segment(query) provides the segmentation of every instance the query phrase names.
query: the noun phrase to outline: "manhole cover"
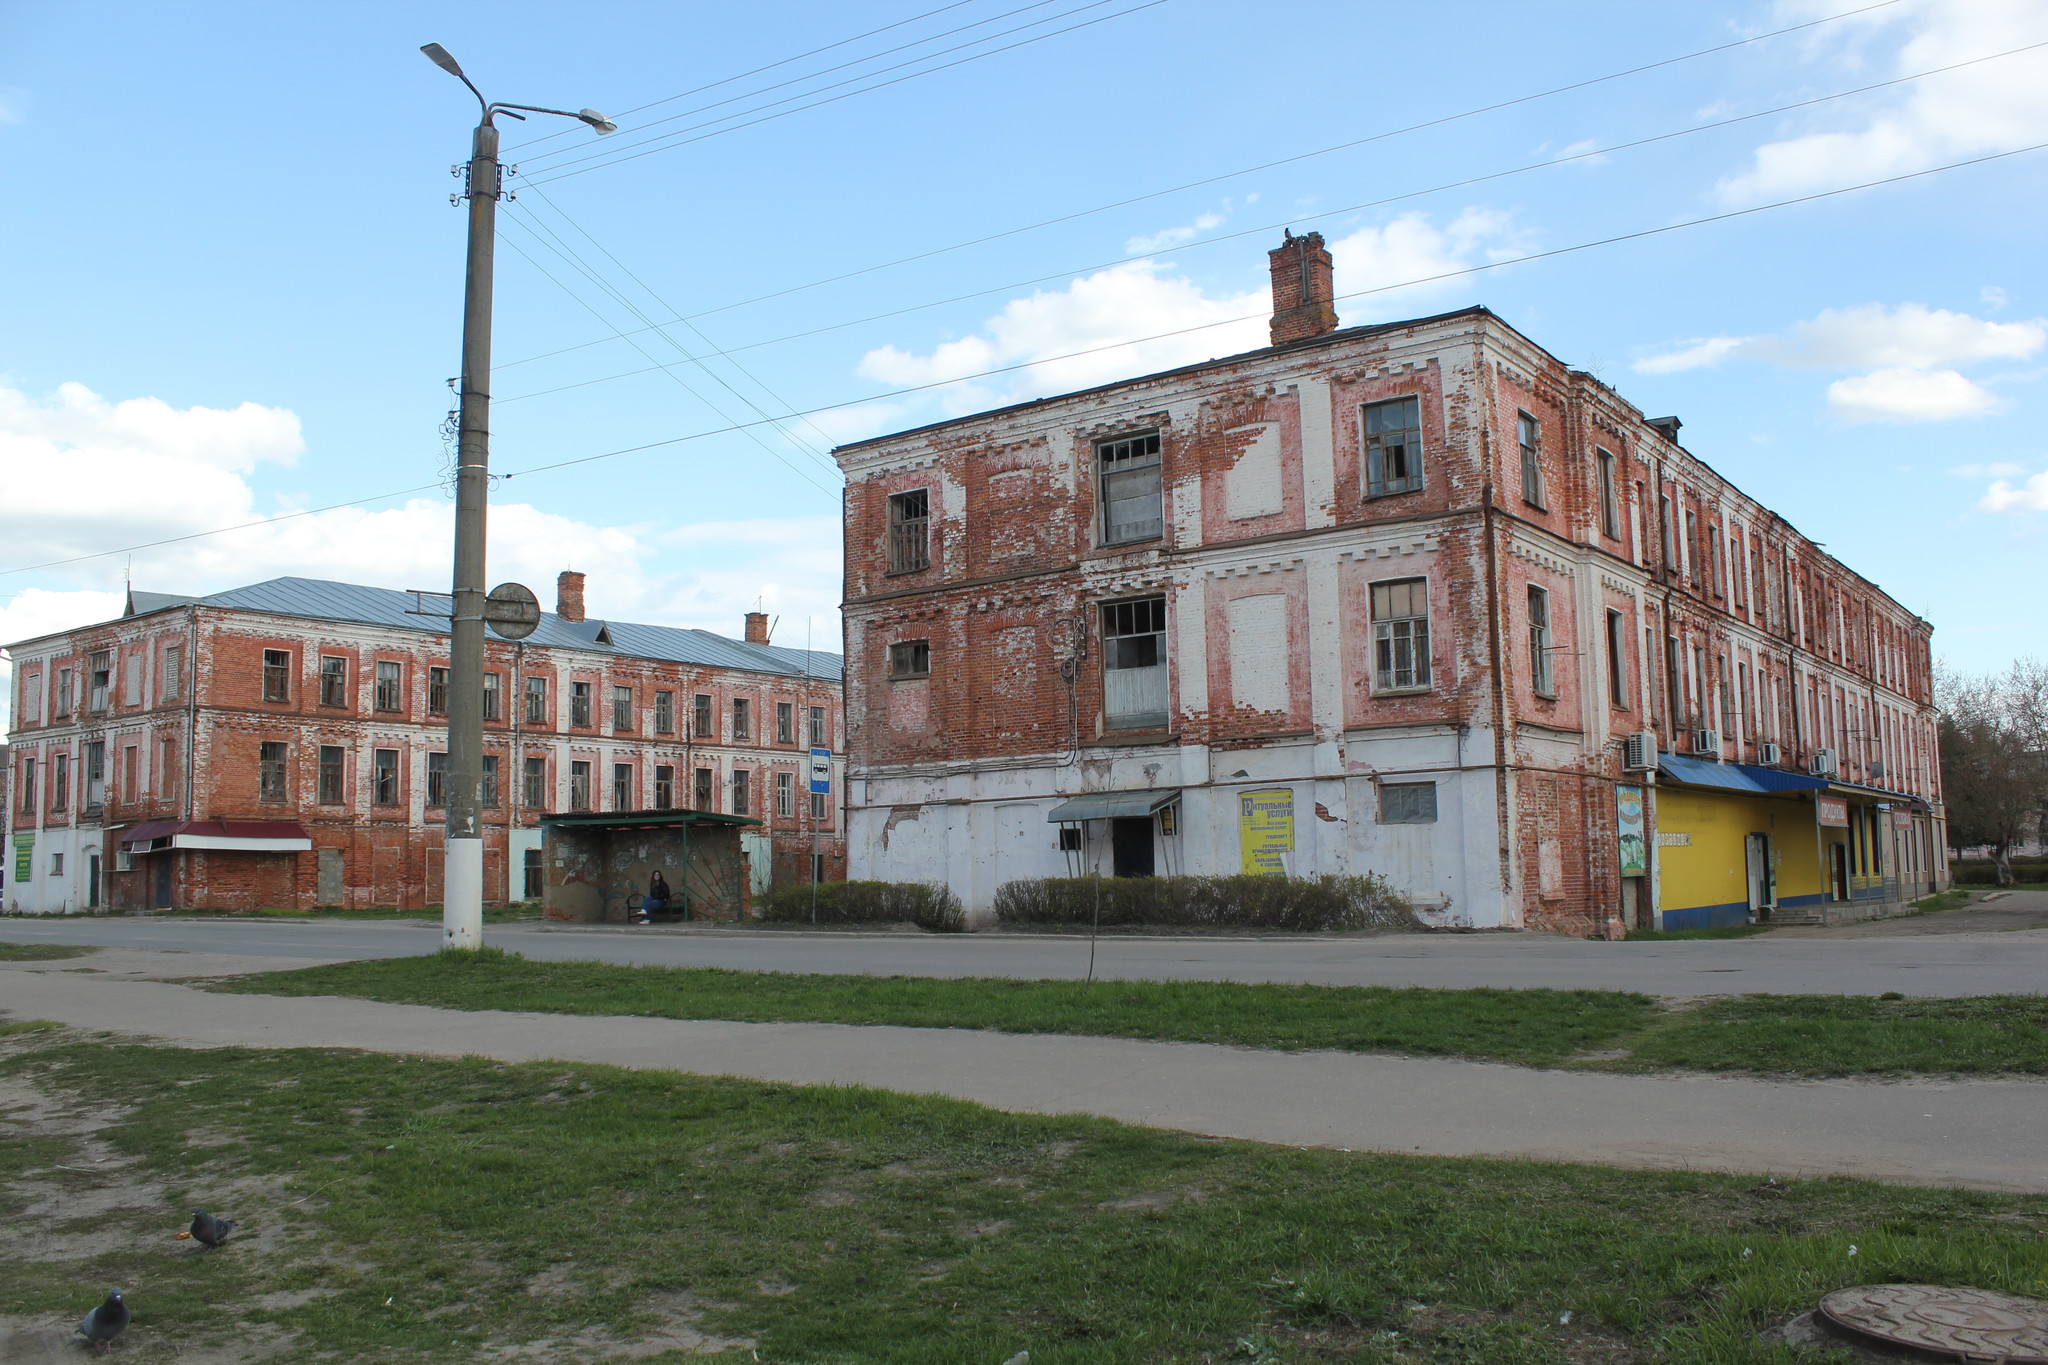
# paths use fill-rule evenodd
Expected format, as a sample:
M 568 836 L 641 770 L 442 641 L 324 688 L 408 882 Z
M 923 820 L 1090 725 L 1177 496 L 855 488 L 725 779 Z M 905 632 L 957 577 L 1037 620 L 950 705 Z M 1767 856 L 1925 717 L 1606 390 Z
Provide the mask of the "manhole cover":
M 1851 1287 L 1830 1293 L 1820 1301 L 1819 1312 L 1831 1324 L 1851 1334 L 1883 1344 L 1939 1354 L 1954 1359 L 2010 1365 L 2048 1365 L 2048 1302 L 1973 1288 L 1928 1285 L 1896 1284 Z

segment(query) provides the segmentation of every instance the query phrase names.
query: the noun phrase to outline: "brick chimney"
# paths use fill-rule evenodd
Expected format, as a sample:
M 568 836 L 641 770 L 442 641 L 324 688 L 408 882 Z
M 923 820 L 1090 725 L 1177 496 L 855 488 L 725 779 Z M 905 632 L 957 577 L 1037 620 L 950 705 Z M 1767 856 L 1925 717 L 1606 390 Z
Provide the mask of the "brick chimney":
M 1289 231 L 1282 246 L 1269 253 L 1273 310 L 1270 326 L 1271 343 L 1275 346 L 1332 332 L 1338 324 L 1333 305 L 1332 259 L 1318 231 L 1296 237 Z
M 579 622 L 585 620 L 584 590 L 585 574 L 575 571 L 565 571 L 558 575 L 556 614 L 566 621 Z
M 745 613 L 745 642 L 764 645 L 769 643 L 769 619 L 766 613 L 757 611 Z

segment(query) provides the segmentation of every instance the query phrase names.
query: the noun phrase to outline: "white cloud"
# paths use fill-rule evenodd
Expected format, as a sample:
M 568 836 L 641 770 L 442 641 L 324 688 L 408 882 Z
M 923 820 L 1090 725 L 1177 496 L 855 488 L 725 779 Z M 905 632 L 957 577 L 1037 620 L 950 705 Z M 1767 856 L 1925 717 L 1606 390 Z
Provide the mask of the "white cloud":
M 1950 475 L 1967 478 L 1994 478 L 2014 476 L 2025 472 L 2023 466 L 2008 462 L 1997 462 L 1986 464 L 1969 464 L 1953 467 L 1947 470 Z
M 1826 393 L 1830 413 L 1842 420 L 1853 423 L 1874 422 L 1908 423 L 1981 416 L 1997 409 L 1995 397 L 1956 371 L 1895 367 L 1833 382 Z
M 1215 213 L 1203 213 L 1190 224 L 1167 228 L 1153 234 L 1128 238 L 1125 244 L 1125 253 L 1133 255 L 1151 254 L 1183 245 L 1202 233 L 1221 225 L 1226 221 L 1226 215 Z
M 2029 477 L 2024 484 L 2016 487 L 2002 478 L 1992 483 L 1977 506 L 1977 510 L 1992 513 L 2019 512 L 2037 512 L 2048 513 L 2048 470 Z
M 2048 49 L 2003 58 L 1915 81 L 1858 105 L 1856 113 L 1838 116 L 1843 125 L 1760 146 L 1747 169 L 1722 179 L 1717 192 L 1725 203 L 1749 203 L 1911 172 L 1945 162 L 2037 141 L 2039 129 L 2048 121 Z M 1862 20 L 1830 29 L 1843 69 L 1864 74 L 1860 43 L 1870 37 L 1885 38 L 1902 25 L 1907 35 L 1881 69 L 1904 76 L 2048 40 L 2048 10 L 2036 0 L 1912 0 L 1906 5 L 1876 11 Z M 1804 2 L 1790 7 L 1802 15 L 1839 6 Z
M 1734 354 L 1746 344 L 1747 339 L 1739 337 L 1712 337 L 1689 342 L 1679 349 L 1646 357 L 1635 362 L 1632 367 L 1636 372 L 1648 374 L 1666 374 L 1713 366 Z
M 2010 294 L 2002 286 L 1986 285 L 1980 291 L 1980 300 L 1992 311 L 2001 310 L 2010 304 Z
M 1008 303 L 975 333 L 939 344 L 923 354 L 888 345 L 866 353 L 857 370 L 870 380 L 897 387 L 963 381 L 943 391 L 938 404 L 952 416 L 1048 393 L 1066 391 L 1266 345 L 1271 304 L 1267 282 L 1238 294 L 1215 296 L 1153 259 L 1118 265 Z M 1408 286 L 1484 263 L 1513 259 L 1525 253 L 1522 235 L 1506 213 L 1469 207 L 1441 229 L 1421 213 L 1406 214 L 1383 225 L 1365 227 L 1330 243 L 1339 308 L 1347 324 L 1398 316 L 1456 284 L 1456 280 Z M 992 382 L 972 382 L 966 377 L 1017 364 L 1028 368 Z M 1341 302 L 1344 294 L 1381 290 L 1364 298 Z

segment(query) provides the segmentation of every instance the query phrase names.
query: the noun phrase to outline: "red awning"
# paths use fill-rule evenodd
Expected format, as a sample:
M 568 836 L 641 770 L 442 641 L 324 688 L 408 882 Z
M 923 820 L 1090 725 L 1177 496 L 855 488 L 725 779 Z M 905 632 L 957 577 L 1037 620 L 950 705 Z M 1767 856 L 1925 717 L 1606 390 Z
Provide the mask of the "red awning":
M 143 823 L 121 834 L 121 849 L 133 854 L 175 849 L 290 852 L 311 850 L 311 838 L 300 823 L 288 821 L 255 821 L 221 820 L 217 821 L 159 821 Z

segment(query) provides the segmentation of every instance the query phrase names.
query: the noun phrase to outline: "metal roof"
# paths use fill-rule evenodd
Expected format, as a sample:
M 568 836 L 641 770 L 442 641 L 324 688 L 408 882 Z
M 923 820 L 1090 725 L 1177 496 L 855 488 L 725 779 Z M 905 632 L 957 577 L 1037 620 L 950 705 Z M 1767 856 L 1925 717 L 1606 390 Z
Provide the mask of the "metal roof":
M 1177 788 L 1093 793 L 1072 797 L 1051 810 L 1047 817 L 1048 823 L 1064 823 L 1132 816 L 1148 816 L 1179 799 L 1182 791 Z
M 1825 780 L 1772 768 L 1738 763 L 1722 763 L 1670 754 L 1659 755 L 1658 766 L 1662 774 L 1683 784 L 1737 791 L 1753 794 L 1769 794 L 1786 791 L 1824 789 L 1829 785 Z
M 805 675 L 836 684 L 843 676 L 842 658 L 836 653 L 746 643 L 703 630 L 598 620 L 571 621 L 546 611 L 527 643 L 795 677 Z M 447 611 L 448 595 L 415 593 L 323 580 L 283 577 L 194 599 L 136 592 L 132 596 L 139 612 L 188 603 L 309 619 L 340 621 L 444 635 L 448 632 L 443 619 L 415 612 Z
M 666 809 L 631 812 L 553 812 L 540 814 L 541 825 L 622 830 L 670 827 L 762 826 L 765 821 L 751 817 L 688 809 Z

